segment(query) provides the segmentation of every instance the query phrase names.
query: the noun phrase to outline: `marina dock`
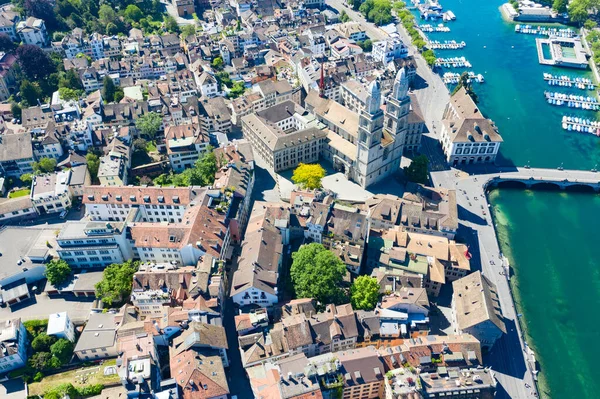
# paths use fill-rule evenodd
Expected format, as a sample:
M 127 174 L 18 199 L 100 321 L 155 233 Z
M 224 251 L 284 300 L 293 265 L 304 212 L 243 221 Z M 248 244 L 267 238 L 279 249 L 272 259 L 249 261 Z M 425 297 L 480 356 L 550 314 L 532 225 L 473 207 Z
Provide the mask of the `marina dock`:
M 471 68 L 472 66 L 470 62 L 464 57 L 454 57 L 450 58 L 437 58 L 435 66 L 439 67 L 450 68 Z
M 427 46 L 429 49 L 448 50 L 463 49 L 466 45 L 465 41 L 458 42 L 454 40 L 448 40 L 443 42 L 437 41 L 430 41 Z
M 559 28 L 552 28 L 543 26 L 521 25 L 517 24 L 515 27 L 515 32 L 518 33 L 543 36 L 565 38 L 572 38 L 578 35 L 577 32 L 567 28 L 557 29 Z
M 430 24 L 425 24 L 423 25 L 419 25 L 419 29 L 423 32 L 429 33 L 436 32 L 440 33 L 441 32 L 450 32 L 450 28 L 441 24 L 434 26 Z
M 544 92 L 547 102 L 552 105 L 561 106 L 566 106 L 570 108 L 573 108 L 585 110 L 596 110 L 600 109 L 600 104 L 597 98 L 593 97 L 585 96 L 580 96 L 572 94 L 561 93 L 555 92 Z
M 459 82 L 460 76 L 461 74 L 457 73 L 447 72 L 442 75 L 442 79 L 445 84 L 456 84 Z M 475 74 L 475 73 L 471 71 L 469 72 L 468 73 L 469 81 L 474 82 L 480 83 L 484 83 L 485 81 L 483 75 L 479 74 Z
M 550 86 L 555 86 L 570 87 L 577 88 L 583 90 L 595 90 L 596 86 L 591 79 L 578 77 L 574 78 L 567 76 L 561 75 L 563 76 L 548 74 L 550 73 L 543 73 L 544 80 L 546 80 Z
M 562 119 L 562 127 L 564 130 L 573 131 L 592 134 L 600 137 L 600 121 L 591 120 L 587 119 L 569 116 L 564 115 Z

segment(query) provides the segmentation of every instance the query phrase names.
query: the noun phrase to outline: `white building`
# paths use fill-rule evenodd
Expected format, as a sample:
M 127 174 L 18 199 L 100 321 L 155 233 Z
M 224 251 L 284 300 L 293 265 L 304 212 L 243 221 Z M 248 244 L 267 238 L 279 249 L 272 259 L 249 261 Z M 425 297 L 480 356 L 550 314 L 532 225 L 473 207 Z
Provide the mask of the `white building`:
M 408 56 L 408 47 L 404 45 L 402 41 L 398 39 L 387 39 L 373 43 L 372 54 L 373 59 L 381 62 L 386 65 L 395 59 L 400 58 L 404 58 Z
M 5 373 L 25 366 L 27 359 L 27 332 L 20 318 L 0 321 L 0 373 Z
M 448 163 L 454 166 L 461 164 L 486 163 L 494 163 L 503 140 L 493 122 L 482 115 L 480 110 L 464 88 L 462 88 L 452 96 L 444 112 L 441 130 L 441 144 Z
M 218 90 L 218 83 L 214 76 L 204 71 L 197 79 L 197 84 L 203 97 L 213 97 L 217 95 L 219 91 Z
M 68 209 L 71 205 L 72 197 L 69 185 L 71 174 L 71 170 L 67 170 L 51 174 L 34 176 L 33 179 L 30 197 L 33 204 L 40 215 L 55 213 L 59 213 Z
M 30 17 L 23 21 L 19 22 L 17 26 L 17 31 L 23 43 L 43 47 L 48 43 L 48 37 L 45 25 L 44 20 L 32 17 Z
M 55 337 L 67 339 L 72 342 L 75 342 L 75 330 L 74 325 L 68 316 L 66 311 L 59 313 L 54 313 L 49 315 L 47 331 L 47 335 L 57 336 Z
M 60 258 L 66 261 L 69 265 L 80 268 L 99 268 L 114 263 L 120 263 L 133 258 L 133 251 L 126 235 L 127 222 L 71 221 L 66 223 L 57 238 L 57 246 L 56 250 Z

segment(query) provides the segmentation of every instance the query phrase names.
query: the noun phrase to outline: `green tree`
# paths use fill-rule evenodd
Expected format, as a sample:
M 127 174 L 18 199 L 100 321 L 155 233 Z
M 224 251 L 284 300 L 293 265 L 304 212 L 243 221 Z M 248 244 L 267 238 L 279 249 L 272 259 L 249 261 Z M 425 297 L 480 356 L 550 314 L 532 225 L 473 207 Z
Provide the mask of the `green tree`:
M 99 12 L 98 14 L 100 23 L 105 26 L 109 24 L 110 23 L 116 24 L 117 22 L 117 15 L 115 11 L 112 7 L 107 4 L 102 4 L 100 7 Z
M 379 290 L 380 288 L 376 278 L 365 275 L 356 278 L 353 283 L 350 290 L 351 302 L 352 305 L 355 310 L 373 310 L 377 304 L 379 297 Z
M 126 21 L 131 22 L 139 22 L 140 19 L 144 17 L 144 14 L 140 8 L 136 5 L 131 4 L 126 7 L 126 8 L 123 14 L 124 17 Z
M 147 147 L 148 143 L 147 140 L 146 140 L 142 138 L 137 138 L 139 139 L 135 139 L 132 144 L 133 144 L 134 151 L 148 152 L 147 151 Z
M 75 90 L 82 90 L 83 86 L 81 81 L 78 75 L 74 69 L 69 69 L 71 70 L 66 71 L 59 81 L 59 87 L 63 87 Z
M 419 155 L 413 159 L 411 163 L 408 167 L 404 167 L 404 173 L 407 179 L 412 182 L 424 184 L 427 184 L 429 180 L 428 173 L 428 158 L 424 155 Z
M 38 83 L 33 83 L 28 80 L 22 80 L 20 87 L 20 92 L 21 98 L 25 101 L 27 105 L 32 106 L 37 106 L 38 100 L 42 100 L 42 92 L 40 88 Z
M 218 169 L 216 157 L 211 146 L 208 146 L 195 163 L 193 169 L 188 169 L 193 171 L 190 178 L 190 185 L 199 185 L 204 186 L 213 185 L 215 178 L 215 174 Z
M 552 8 L 555 10 L 560 13 L 564 13 L 568 11 L 567 10 L 568 0 L 554 0 L 552 4 Z
M 36 351 L 30 358 L 28 362 L 31 367 L 36 370 L 41 370 L 43 371 L 52 368 L 52 357 L 51 353 L 47 352 L 42 352 Z
M 58 91 L 59 91 L 59 95 L 61 99 L 66 100 L 64 101 L 77 100 L 83 93 L 83 91 L 78 90 L 74 90 L 66 87 L 60 87 Z
M 31 345 L 32 349 L 37 352 L 49 352 L 52 345 L 57 341 L 56 337 L 48 335 L 44 332 L 43 332 L 38 335 L 32 340 Z
M 332 252 L 328 250 L 321 244 L 316 243 L 312 243 L 307 245 L 303 245 L 299 250 L 292 255 L 293 262 L 290 271 L 291 278 L 295 292 L 297 298 L 313 298 L 322 304 L 335 303 L 343 302 L 345 295 L 343 291 L 339 286 L 341 284 L 346 273 L 346 268 L 342 261 Z
M 429 66 L 434 66 L 437 59 L 433 50 L 429 49 L 427 50 L 426 50 L 422 53 L 423 57 Z
M 351 21 L 351 19 L 349 15 L 348 15 L 344 9 L 341 13 L 339 19 L 342 23 L 345 23 Z
M 159 130 L 162 123 L 162 116 L 155 112 L 149 112 L 139 117 L 136 121 L 136 127 L 140 132 L 144 136 L 150 139 L 154 139 L 155 136 Z
M 130 261 L 128 261 L 122 264 L 110 264 L 103 272 L 103 279 L 95 286 L 97 293 L 97 297 L 103 300 L 106 304 L 111 305 L 115 303 L 119 303 L 126 299 L 131 294 L 133 276 L 138 268 L 137 263 Z
M 51 285 L 59 285 L 68 280 L 68 279 L 72 272 L 71 268 L 66 261 L 54 259 L 47 263 L 46 268 L 45 275 Z
M 300 163 L 298 167 L 297 166 L 293 173 L 292 180 L 295 184 L 301 185 L 303 188 L 310 189 L 318 189 L 322 186 L 321 182 L 326 173 L 324 168 L 319 164 L 308 164 Z
M 87 167 L 90 173 L 92 180 L 96 180 L 100 163 L 99 157 L 96 154 L 89 152 L 86 155 L 86 157 Z
M 364 41 L 356 43 L 362 48 L 364 52 L 371 52 L 372 50 L 373 44 L 371 40 L 369 39 L 367 39 Z
M 11 103 L 11 112 L 14 118 L 16 118 L 20 119 L 22 114 L 22 109 L 20 105 L 17 102 L 13 101 Z
M 114 83 L 111 77 L 107 75 L 103 78 L 103 83 L 102 96 L 106 102 L 113 102 L 114 100 L 116 88 Z
M 41 158 L 38 162 L 33 162 L 32 165 L 35 174 L 51 173 L 52 172 L 56 169 L 57 163 L 56 159 L 52 158 L 44 157 L 45 158 Z
M 115 91 L 114 98 L 114 102 L 120 102 L 124 97 L 124 91 L 121 87 L 117 87 Z
M 377 25 L 384 25 L 390 23 L 394 17 L 391 14 L 391 2 L 388 0 L 366 0 L 360 5 L 359 10 L 365 17 L 369 22 L 373 22 Z
M 584 25 L 583 25 L 585 29 L 590 30 L 590 31 L 596 28 L 597 27 L 597 23 L 594 21 L 589 19 L 585 21 Z
M 246 89 L 244 82 L 240 81 L 236 81 L 228 94 L 228 97 L 233 99 L 238 97 L 244 94 Z
M 184 25 L 181 29 L 181 37 L 184 39 L 190 36 L 195 34 L 196 31 L 195 24 L 196 23 L 192 24 Z
M 164 24 L 165 30 L 169 32 L 170 33 L 179 33 L 179 26 L 177 22 L 173 16 L 167 14 L 167 15 L 164 16 Z
M 73 355 L 74 345 L 72 342 L 67 339 L 62 338 L 57 341 L 51 345 L 50 350 L 51 354 L 60 361 L 61 365 L 67 364 L 71 359 Z
M 222 69 L 224 64 L 223 58 L 219 56 L 214 58 L 211 64 L 213 68 L 214 68 L 218 70 Z
M 29 187 L 31 187 L 33 177 L 32 174 L 27 173 L 20 176 L 20 180 L 24 186 Z

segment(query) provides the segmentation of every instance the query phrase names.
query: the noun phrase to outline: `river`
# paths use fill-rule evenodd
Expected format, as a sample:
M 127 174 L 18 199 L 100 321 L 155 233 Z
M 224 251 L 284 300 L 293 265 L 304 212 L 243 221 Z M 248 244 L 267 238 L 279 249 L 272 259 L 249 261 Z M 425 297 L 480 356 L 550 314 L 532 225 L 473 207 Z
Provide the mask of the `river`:
M 543 396 L 562 399 L 596 398 L 600 389 L 600 375 L 595 367 L 595 360 L 600 358 L 600 298 L 600 259 L 598 249 L 597 227 L 600 223 L 600 196 L 587 194 L 502 189 L 493 191 L 490 196 L 498 226 L 500 244 L 510 260 L 516 275 L 515 284 L 519 311 L 524 314 L 527 339 L 535 350 L 542 369 L 541 386 Z M 503 3 L 497 0 L 484 2 L 456 0 L 442 0 L 443 9 L 454 11 L 457 21 L 447 23 L 452 32 L 429 34 L 432 39 L 465 41 L 468 47 L 457 51 L 437 51 L 439 57 L 465 56 L 473 65 L 472 70 L 485 76 L 486 84 L 475 84 L 482 112 L 495 121 L 504 139 L 499 162 L 553 168 L 562 165 L 566 168 L 589 169 L 600 163 L 600 137 L 566 131 L 561 128 L 562 114 L 595 117 L 593 113 L 548 105 L 542 94 L 550 88 L 543 79 L 543 72 L 565 75 L 591 77 L 591 73 L 538 65 L 534 36 L 514 33 L 514 25 L 504 21 L 498 8 Z M 588 95 L 592 93 L 570 89 L 574 93 Z M 553 91 L 570 92 L 565 89 L 554 87 Z

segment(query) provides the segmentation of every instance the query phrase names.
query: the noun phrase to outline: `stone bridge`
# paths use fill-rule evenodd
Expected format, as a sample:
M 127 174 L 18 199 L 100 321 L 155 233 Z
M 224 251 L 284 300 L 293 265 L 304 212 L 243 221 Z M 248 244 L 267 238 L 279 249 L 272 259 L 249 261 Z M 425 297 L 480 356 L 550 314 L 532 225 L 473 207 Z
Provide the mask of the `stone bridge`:
M 548 189 L 558 189 L 571 191 L 600 192 L 600 172 L 594 171 L 549 169 L 535 168 L 515 168 L 517 169 L 504 170 L 500 169 L 494 173 L 476 175 L 472 178 L 480 181 L 484 188 L 501 187 L 514 187 Z

